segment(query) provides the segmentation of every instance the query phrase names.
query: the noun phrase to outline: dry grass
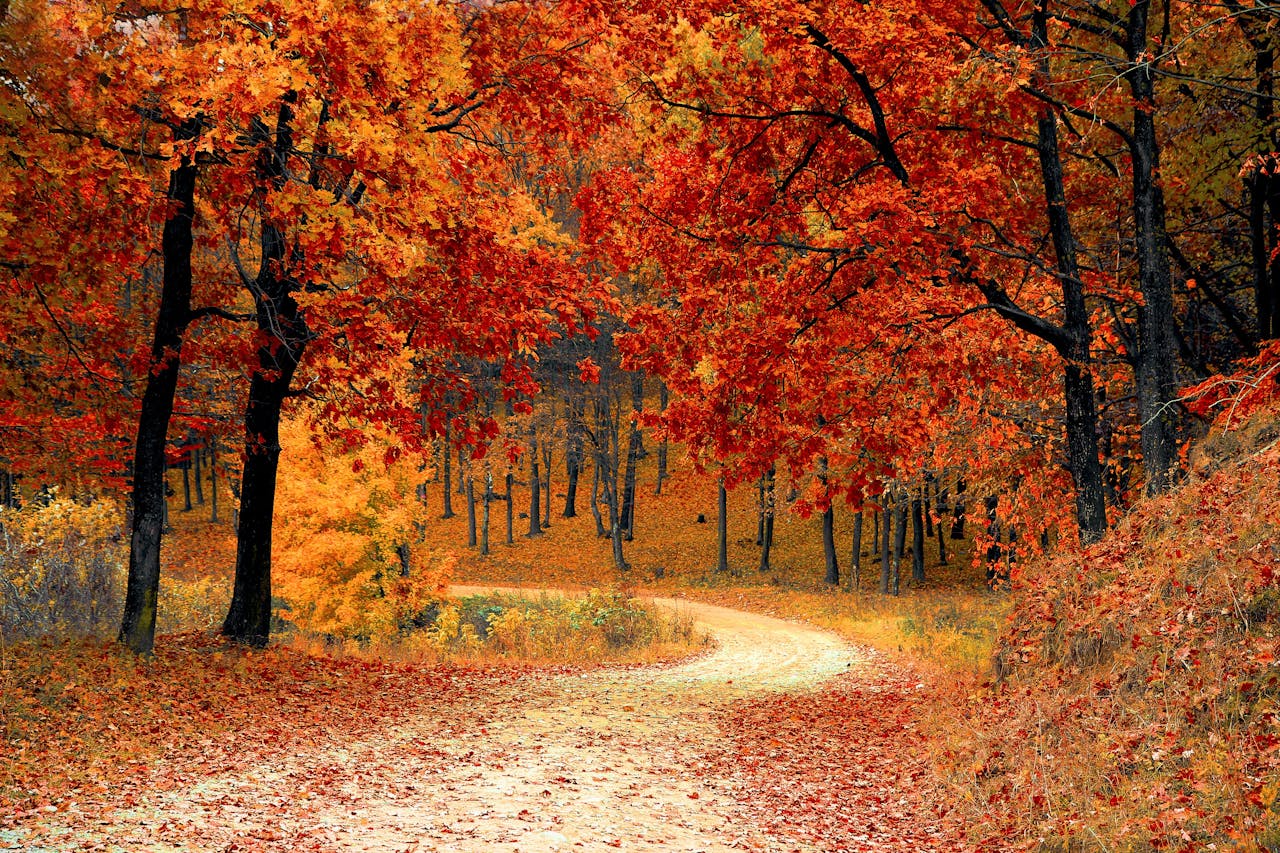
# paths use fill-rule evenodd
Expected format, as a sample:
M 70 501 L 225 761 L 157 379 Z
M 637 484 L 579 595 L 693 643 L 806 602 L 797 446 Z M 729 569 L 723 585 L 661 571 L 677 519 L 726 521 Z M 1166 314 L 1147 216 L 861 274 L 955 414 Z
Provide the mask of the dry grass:
M 1218 849 L 1278 849 L 1280 842 L 1280 626 L 1280 449 L 1270 420 L 1231 436 L 1232 451 L 1218 459 L 1202 457 L 1190 482 L 1162 499 L 1145 502 L 1104 541 L 1085 555 L 1065 555 L 1039 568 L 996 647 L 999 679 L 967 695 L 956 692 L 952 712 L 939 715 L 957 796 L 969 806 L 971 823 L 980 839 L 1032 849 L 1122 851 Z

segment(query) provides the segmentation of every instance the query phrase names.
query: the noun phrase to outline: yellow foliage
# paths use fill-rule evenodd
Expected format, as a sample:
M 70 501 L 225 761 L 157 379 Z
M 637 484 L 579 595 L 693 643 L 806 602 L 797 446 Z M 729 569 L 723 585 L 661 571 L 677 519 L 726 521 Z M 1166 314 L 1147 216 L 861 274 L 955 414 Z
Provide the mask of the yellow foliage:
M 425 476 L 416 461 L 392 452 L 394 439 L 371 430 L 365 447 L 345 454 L 321 448 L 311 441 L 301 421 L 285 425 L 274 531 L 274 579 L 279 617 L 306 632 L 338 638 L 385 639 L 398 633 L 402 625 L 439 599 L 453 560 L 419 546 L 427 515 L 416 495 L 417 483 Z
M 58 497 L 56 491 L 49 500 L 34 501 L 20 509 L 7 508 L 0 510 L 0 634 L 7 638 L 48 634 L 91 634 L 107 632 L 119 615 L 127 546 L 122 508 L 116 502 L 96 500 L 86 503 Z

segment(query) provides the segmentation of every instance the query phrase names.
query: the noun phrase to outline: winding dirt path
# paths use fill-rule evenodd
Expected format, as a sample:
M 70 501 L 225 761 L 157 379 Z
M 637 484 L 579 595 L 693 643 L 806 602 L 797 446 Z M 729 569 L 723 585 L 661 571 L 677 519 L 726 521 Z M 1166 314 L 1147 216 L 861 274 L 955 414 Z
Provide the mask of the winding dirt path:
M 731 701 L 775 691 L 801 691 L 860 664 L 862 653 L 833 635 L 791 622 L 704 604 L 666 599 L 657 603 L 691 616 L 719 645 L 705 656 L 680 664 L 520 680 L 477 703 L 470 720 L 451 722 L 425 708 L 407 708 L 403 720 L 372 737 L 350 738 L 337 731 L 329 743 L 233 774 L 215 775 L 193 786 L 155 792 L 113 811 L 110 829 L 74 849 L 178 850 L 475 851 L 634 850 L 714 851 L 815 849 L 797 841 L 767 835 L 743 821 L 729 781 L 698 762 L 722 737 L 712 715 Z

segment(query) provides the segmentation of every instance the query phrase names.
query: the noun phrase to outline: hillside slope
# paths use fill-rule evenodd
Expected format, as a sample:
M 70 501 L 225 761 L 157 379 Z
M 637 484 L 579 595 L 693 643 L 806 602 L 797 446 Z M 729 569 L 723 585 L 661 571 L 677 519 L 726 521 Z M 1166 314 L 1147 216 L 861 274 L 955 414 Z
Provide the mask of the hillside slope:
M 997 646 L 994 680 L 963 700 L 967 705 L 951 732 L 953 781 L 971 806 L 971 824 L 986 847 L 1057 850 L 1280 849 L 1280 638 L 1280 424 L 1273 412 L 1233 432 L 1213 435 L 1191 456 L 1192 478 L 1172 494 L 1143 502 L 1097 548 L 1057 559 L 1024 580 L 1024 594 Z

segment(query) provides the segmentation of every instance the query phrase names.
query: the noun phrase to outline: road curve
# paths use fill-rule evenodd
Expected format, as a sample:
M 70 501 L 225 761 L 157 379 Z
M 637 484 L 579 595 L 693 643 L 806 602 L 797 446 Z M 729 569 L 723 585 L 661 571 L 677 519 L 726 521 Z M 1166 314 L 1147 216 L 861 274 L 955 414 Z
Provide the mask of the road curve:
M 744 819 L 734 797 L 734 783 L 698 760 L 726 743 L 712 716 L 727 702 L 768 691 L 807 690 L 863 660 L 858 650 L 827 632 L 783 620 L 685 600 L 657 599 L 659 605 L 688 615 L 717 642 L 710 653 L 682 663 L 516 680 L 510 688 L 481 700 L 470 723 L 462 724 L 428 705 L 406 708 L 403 720 L 367 738 L 336 732 L 325 743 L 235 772 L 216 775 L 174 789 L 149 792 L 141 801 L 104 805 L 101 834 L 74 849 L 149 851 L 221 850 L 272 851 L 562 851 L 805 851 L 814 849 L 793 839 L 770 837 Z

